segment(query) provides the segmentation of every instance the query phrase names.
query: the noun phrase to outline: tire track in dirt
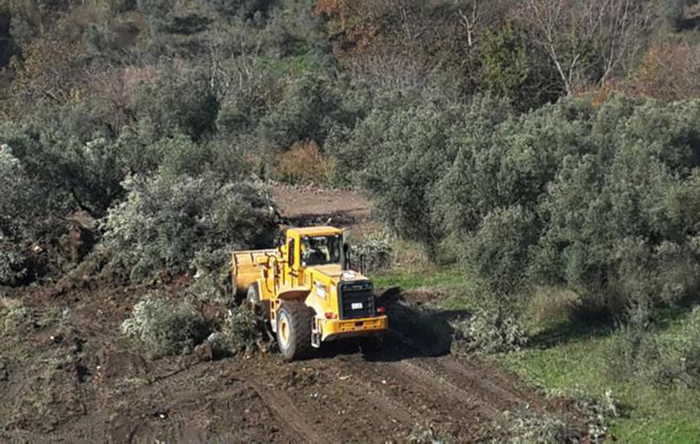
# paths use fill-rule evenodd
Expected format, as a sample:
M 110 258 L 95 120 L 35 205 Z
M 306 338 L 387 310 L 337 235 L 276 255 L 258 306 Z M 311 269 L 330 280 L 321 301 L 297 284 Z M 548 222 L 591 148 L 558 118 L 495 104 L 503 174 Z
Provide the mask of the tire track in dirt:
M 487 414 L 488 406 L 466 392 L 451 384 L 445 386 L 445 381 L 426 372 L 408 361 L 385 362 L 364 360 L 360 358 L 346 358 L 338 360 L 337 364 L 341 365 L 346 373 L 352 374 L 354 380 L 361 380 L 364 384 L 356 384 L 355 392 L 359 386 L 362 393 L 387 416 L 393 418 L 404 437 L 417 426 L 435 425 L 442 429 L 449 429 L 452 436 L 462 442 L 468 442 L 474 439 L 485 426 L 489 426 L 498 414 L 495 410 Z
M 418 425 L 433 424 L 451 428 L 454 437 L 462 441 L 476 440 L 482 430 L 487 430 L 507 411 L 526 409 L 546 410 L 547 403 L 533 393 L 527 392 L 495 370 L 459 361 L 458 357 L 450 355 L 435 357 L 427 356 L 422 350 L 392 334 L 394 350 L 382 351 L 366 360 L 356 356 L 336 358 L 332 360 L 333 365 L 352 378 L 353 384 L 343 386 L 348 396 L 365 398 L 400 427 L 407 431 Z
M 484 372 L 469 362 L 463 362 L 452 356 L 446 356 L 437 359 L 435 363 L 448 372 L 450 378 L 455 379 L 462 379 L 467 378 L 475 383 L 475 387 L 512 406 L 521 405 L 536 406 L 541 403 L 541 399 L 534 396 L 518 387 L 497 372 L 491 372 L 488 378 L 474 378 L 473 375 Z
M 395 423 L 401 424 L 410 427 L 417 423 L 421 415 L 410 408 L 410 404 L 406 406 L 406 401 L 401 402 L 387 393 L 386 379 L 382 379 L 378 382 L 369 376 L 379 379 L 383 375 L 372 371 L 371 366 L 364 368 L 359 368 L 358 363 L 350 363 L 346 360 L 339 360 L 337 365 L 341 368 L 349 375 L 343 378 L 349 382 L 345 386 L 350 393 L 357 397 L 364 397 L 378 409 L 386 415 L 391 417 Z M 359 366 L 366 366 L 367 362 L 361 362 Z M 360 372 L 356 375 L 352 372 Z
M 353 443 L 380 442 L 409 430 L 416 422 L 416 416 L 396 402 L 379 394 L 377 388 L 366 380 L 354 364 L 347 365 L 341 357 L 326 359 L 321 358 L 290 363 L 281 362 L 278 357 L 262 357 L 256 364 L 257 369 L 246 373 L 245 380 L 261 397 L 265 405 L 279 421 L 280 427 L 293 434 L 297 439 L 293 442 L 340 442 Z
M 292 442 L 306 442 L 315 444 L 319 444 L 335 440 L 335 438 L 326 436 L 313 427 L 309 417 L 305 415 L 297 409 L 293 400 L 285 392 L 266 388 L 261 385 L 251 384 L 251 386 L 274 416 L 283 424 L 289 426 L 282 429 L 286 432 L 293 431 L 297 438 Z
M 450 398 L 457 402 L 463 403 L 471 408 L 471 410 L 477 410 L 486 417 L 491 420 L 496 419 L 501 412 L 491 405 L 482 401 L 479 397 L 469 393 L 432 371 L 427 369 L 423 366 L 413 362 L 405 361 L 391 365 L 398 371 L 403 373 L 413 380 L 422 384 L 430 390 L 441 394 L 445 397 Z
M 480 394 L 480 398 L 487 400 L 490 405 L 497 401 L 497 411 L 502 412 L 516 408 L 521 408 L 540 403 L 540 399 L 522 390 L 501 375 L 495 369 L 491 369 L 486 376 L 485 371 L 467 362 L 461 362 L 452 354 L 436 357 L 430 357 L 430 351 L 424 346 L 400 332 L 390 331 L 392 338 L 408 348 L 421 355 L 424 359 L 419 360 L 426 372 L 437 375 L 446 381 L 450 385 L 457 384 L 460 388 L 466 386 Z

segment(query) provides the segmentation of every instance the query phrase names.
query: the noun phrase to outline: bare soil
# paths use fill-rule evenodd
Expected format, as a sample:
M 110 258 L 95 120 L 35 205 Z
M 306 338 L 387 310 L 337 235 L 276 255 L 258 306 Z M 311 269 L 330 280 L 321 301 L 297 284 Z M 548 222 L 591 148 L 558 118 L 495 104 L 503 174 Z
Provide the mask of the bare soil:
M 285 364 L 277 353 L 259 353 L 214 361 L 201 354 L 150 360 L 120 336 L 118 327 L 147 288 L 124 287 L 91 278 L 76 279 L 14 291 L 4 304 L 20 301 L 27 310 L 0 325 L 0 442 L 102 442 L 121 443 L 162 442 L 274 442 L 289 443 L 312 442 L 407 442 L 412 431 L 431 427 L 437 435 L 456 442 L 480 442 L 505 411 L 531 410 L 537 412 L 553 411 L 578 416 L 563 403 L 549 400 L 511 375 L 480 358 L 452 355 L 447 318 L 455 313 L 437 315 L 427 331 L 412 323 L 412 302 L 398 302 L 389 308 L 393 326 L 381 350 L 364 356 L 351 341 L 325 345 L 315 359 Z M 301 189 L 298 195 L 288 195 L 279 201 L 288 218 L 324 216 L 331 210 L 363 220 L 370 214 L 367 201 L 349 192 L 323 192 L 324 203 L 318 203 L 310 192 Z M 420 300 L 430 299 L 421 293 Z
M 300 187 L 288 185 L 278 185 L 273 188 L 273 195 L 286 224 L 293 226 L 331 225 L 343 228 L 351 228 L 355 231 L 360 232 L 370 231 L 378 225 L 371 220 L 372 202 L 359 193 L 350 190 L 338 189 L 327 189 L 312 187 Z

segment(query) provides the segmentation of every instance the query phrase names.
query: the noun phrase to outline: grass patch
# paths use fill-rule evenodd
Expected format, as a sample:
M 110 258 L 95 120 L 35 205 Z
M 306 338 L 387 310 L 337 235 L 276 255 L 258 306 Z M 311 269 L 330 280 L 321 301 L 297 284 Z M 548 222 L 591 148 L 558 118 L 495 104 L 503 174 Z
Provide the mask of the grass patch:
M 543 333 L 537 336 L 548 340 L 539 342 L 540 346 L 505 355 L 500 358 L 505 365 L 529 382 L 555 392 L 569 392 L 579 389 L 597 396 L 602 396 L 610 389 L 622 406 L 622 415 L 613 421 L 612 430 L 619 442 L 642 443 L 696 443 L 700 434 L 700 390 L 673 386 L 666 389 L 654 388 L 646 381 L 635 378 L 614 378 L 607 369 L 606 355 L 621 337 L 618 333 L 613 333 L 610 326 L 602 324 L 583 326 L 575 326 L 563 323 L 547 330 L 556 332 L 553 336 Z M 679 334 L 682 319 L 677 312 L 668 312 L 665 328 L 658 334 L 666 336 Z
M 449 289 L 466 289 L 474 286 L 474 281 L 456 266 L 452 265 L 447 265 L 443 266 L 435 266 L 430 270 L 423 273 L 417 273 L 411 270 L 397 270 L 395 269 L 379 273 L 372 276 L 376 288 L 383 288 L 397 286 L 406 291 L 424 288 Z
M 623 340 L 621 333 L 615 331 L 612 321 L 589 322 L 573 322 L 570 315 L 577 302 L 575 296 L 563 290 L 538 289 L 526 309 L 526 318 L 531 336 L 531 345 L 520 351 L 497 355 L 497 362 L 520 375 L 526 382 L 543 388 L 550 394 L 587 393 L 600 400 L 611 394 L 619 404 L 619 417 L 612 418 L 611 431 L 619 443 L 697 443 L 700 436 L 700 389 L 674 385 L 667 388 L 654 387 L 651 382 L 638 377 L 617 378 L 610 372 L 607 359 L 611 350 Z M 445 310 L 473 310 L 476 301 L 470 296 L 477 282 L 455 265 L 433 266 L 421 270 L 396 268 L 372 276 L 377 288 L 399 286 L 405 291 L 426 288 L 446 289 L 448 296 L 443 299 L 434 301 L 434 305 Z M 664 311 L 658 322 L 660 338 L 670 339 L 684 335 L 684 325 L 689 313 L 688 309 L 672 308 Z

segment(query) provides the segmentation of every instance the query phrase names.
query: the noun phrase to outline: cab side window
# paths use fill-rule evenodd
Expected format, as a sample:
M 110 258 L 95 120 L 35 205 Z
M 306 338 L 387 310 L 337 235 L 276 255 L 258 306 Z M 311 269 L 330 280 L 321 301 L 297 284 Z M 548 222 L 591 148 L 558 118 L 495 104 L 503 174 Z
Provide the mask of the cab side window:
M 294 239 L 290 239 L 289 241 L 288 248 L 289 260 L 289 264 L 290 266 L 294 266 L 296 257 L 295 256 L 295 244 Z

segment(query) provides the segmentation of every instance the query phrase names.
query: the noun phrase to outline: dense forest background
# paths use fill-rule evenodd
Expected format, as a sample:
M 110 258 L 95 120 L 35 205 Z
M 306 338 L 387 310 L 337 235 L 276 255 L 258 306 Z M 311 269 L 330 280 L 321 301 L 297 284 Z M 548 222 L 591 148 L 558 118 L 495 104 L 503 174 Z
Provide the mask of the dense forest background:
M 573 373 L 577 381 L 587 375 L 613 375 L 612 382 L 637 377 L 631 402 L 645 405 L 637 393 L 649 393 L 650 406 L 673 386 L 680 392 L 700 386 L 700 310 L 696 309 L 700 287 L 700 1 L 687 0 L 0 0 L 0 289 L 50 282 L 75 271 L 110 278 L 110 285 L 156 283 L 180 275 L 197 276 L 187 292 L 231 306 L 222 272 L 230 249 L 270 245 L 280 222 L 266 182 L 356 188 L 371 197 L 384 230 L 359 246 L 371 254 L 406 241 L 423 252 L 429 263 L 454 265 L 474 286 L 462 294 L 474 316 L 453 328 L 477 350 L 490 352 L 515 351 L 533 336 L 527 328 L 537 307 L 546 312 L 566 298 L 568 329 L 601 321 L 614 326 L 614 342 L 605 346 L 605 370 Z M 157 349 L 158 354 L 178 352 L 200 341 L 194 320 L 183 335 L 182 319 L 199 319 L 195 309 L 176 300 L 165 305 L 148 299 L 134 311 L 173 314 L 166 326 L 188 345 Z M 681 406 L 697 427 L 697 398 L 690 390 Z M 669 312 L 681 323 L 668 333 Z
M 269 244 L 275 227 L 274 203 L 262 183 L 268 180 L 359 188 L 374 198 L 379 218 L 395 236 L 418 243 L 432 261 L 453 260 L 478 277 L 495 326 L 511 325 L 501 318 L 516 316 L 513 308 L 537 288 L 563 288 L 578 295 L 580 316 L 613 317 L 644 331 L 658 307 L 696 302 L 700 282 L 700 6 L 691 0 L 527 0 L 523 1 L 305 0 L 5 0 L 0 6 L 0 284 L 17 286 L 70 271 L 98 246 L 99 267 L 135 282 L 157 278 L 163 269 L 176 273 L 217 269 L 230 248 Z M 693 366 L 675 370 L 700 372 L 700 356 Z

